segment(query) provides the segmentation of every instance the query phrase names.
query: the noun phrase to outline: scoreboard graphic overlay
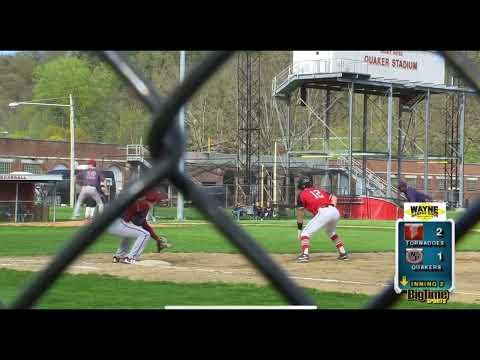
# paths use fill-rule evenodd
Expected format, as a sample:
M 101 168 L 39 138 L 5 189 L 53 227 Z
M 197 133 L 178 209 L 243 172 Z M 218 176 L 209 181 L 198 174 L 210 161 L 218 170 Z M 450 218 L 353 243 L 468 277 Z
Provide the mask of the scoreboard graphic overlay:
M 409 290 L 422 291 L 426 290 L 435 291 L 452 291 L 455 286 L 455 226 L 453 220 L 447 220 L 446 216 L 438 216 L 438 204 L 420 204 L 424 210 L 420 221 L 411 216 L 406 216 L 407 220 L 397 220 L 396 227 L 396 266 L 394 283 L 396 292 L 401 293 Z M 409 203 L 404 206 L 413 206 L 413 210 L 408 210 L 411 215 L 418 209 L 414 203 Z M 433 215 L 427 220 L 426 211 Z

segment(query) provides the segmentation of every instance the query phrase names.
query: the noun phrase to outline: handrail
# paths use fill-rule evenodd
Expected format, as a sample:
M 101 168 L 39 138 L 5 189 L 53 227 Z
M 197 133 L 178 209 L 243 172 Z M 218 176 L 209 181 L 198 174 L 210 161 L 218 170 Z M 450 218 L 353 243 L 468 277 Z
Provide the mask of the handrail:
M 340 59 L 331 59 L 309 60 L 299 61 L 291 64 L 277 74 L 272 81 L 272 90 L 275 95 L 277 89 L 283 85 L 288 80 L 290 76 L 302 74 L 300 75 L 327 73 L 344 73 L 342 72 L 354 73 L 369 74 L 369 65 L 363 61 L 357 60 L 338 58 Z

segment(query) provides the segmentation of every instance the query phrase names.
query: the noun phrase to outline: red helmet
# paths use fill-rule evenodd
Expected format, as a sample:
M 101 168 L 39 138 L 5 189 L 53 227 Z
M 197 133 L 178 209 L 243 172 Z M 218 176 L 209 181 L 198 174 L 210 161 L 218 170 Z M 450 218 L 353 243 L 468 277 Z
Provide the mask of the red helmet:
M 150 191 L 145 195 L 145 199 L 149 202 L 156 203 L 169 197 L 166 194 L 154 191 Z
M 92 159 L 91 158 L 88 162 L 88 165 L 95 167 L 96 167 L 96 161 Z

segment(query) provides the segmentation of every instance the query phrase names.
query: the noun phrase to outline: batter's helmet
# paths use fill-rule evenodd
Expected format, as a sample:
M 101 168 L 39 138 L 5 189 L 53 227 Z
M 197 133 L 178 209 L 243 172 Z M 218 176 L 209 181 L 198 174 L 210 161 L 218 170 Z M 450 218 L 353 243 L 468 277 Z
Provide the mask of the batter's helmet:
M 310 176 L 302 176 L 299 180 L 297 186 L 298 189 L 301 190 L 308 187 L 313 187 L 313 182 Z

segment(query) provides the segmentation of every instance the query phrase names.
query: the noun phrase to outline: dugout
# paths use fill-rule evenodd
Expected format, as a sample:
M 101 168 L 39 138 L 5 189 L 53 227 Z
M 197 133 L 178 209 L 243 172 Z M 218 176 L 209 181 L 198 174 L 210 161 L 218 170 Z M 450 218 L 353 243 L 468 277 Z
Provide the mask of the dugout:
M 0 222 L 20 222 L 33 221 L 44 222 L 48 221 L 50 206 L 53 206 L 53 221 L 56 221 L 56 198 L 57 200 L 56 188 L 57 182 L 62 181 L 61 176 L 57 175 L 38 175 L 27 173 L 0 174 Z

